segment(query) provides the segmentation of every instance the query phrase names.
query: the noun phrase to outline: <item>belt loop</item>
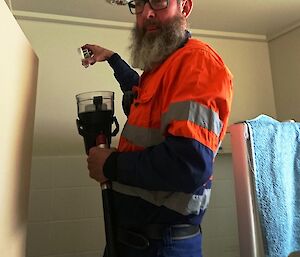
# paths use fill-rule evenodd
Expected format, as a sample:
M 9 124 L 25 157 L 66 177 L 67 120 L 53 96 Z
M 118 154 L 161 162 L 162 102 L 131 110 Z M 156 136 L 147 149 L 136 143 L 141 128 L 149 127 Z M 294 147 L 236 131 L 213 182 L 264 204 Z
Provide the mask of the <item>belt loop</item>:
M 173 243 L 172 236 L 172 227 L 170 226 L 166 228 L 163 233 L 163 237 L 164 245 L 167 247 L 171 247 Z

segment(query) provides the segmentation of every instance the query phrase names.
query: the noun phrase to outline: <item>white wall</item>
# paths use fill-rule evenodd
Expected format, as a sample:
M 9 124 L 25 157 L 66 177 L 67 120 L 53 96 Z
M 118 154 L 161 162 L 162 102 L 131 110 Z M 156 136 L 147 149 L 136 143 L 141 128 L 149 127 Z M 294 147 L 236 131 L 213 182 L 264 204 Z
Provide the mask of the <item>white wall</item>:
M 101 208 L 101 194 L 99 185 L 88 177 L 85 161 L 85 156 L 77 157 L 68 156 L 60 157 L 54 156 L 34 157 L 33 162 L 30 199 L 29 212 L 29 219 L 27 245 L 27 257 L 40 257 L 45 256 L 58 257 L 99 257 L 103 249 L 104 245 L 103 216 Z
M 107 64 L 100 64 L 88 69 L 82 68 L 76 49 L 87 42 L 101 44 L 117 51 L 127 60 L 128 55 L 127 50 L 130 31 L 125 28 L 107 28 L 94 26 L 74 25 L 57 22 L 34 21 L 19 19 L 19 23 L 30 40 L 40 59 L 40 68 L 38 88 L 34 143 L 31 196 L 30 201 L 28 249 L 27 257 L 92 257 L 99 256 L 104 244 L 100 193 L 98 185 L 88 178 L 85 160 L 82 138 L 78 135 L 75 124 L 76 114 L 75 94 L 85 91 L 98 90 L 111 90 L 116 92 L 116 114 L 121 124 L 126 121 L 120 107 L 121 93 Z M 235 92 L 231 122 L 252 118 L 263 112 L 275 116 L 275 109 L 268 51 L 268 46 L 266 42 L 214 37 L 201 37 L 196 30 L 195 36 L 199 37 L 213 45 L 224 58 L 235 77 Z M 215 175 L 211 204 L 203 223 L 204 241 L 204 251 L 206 257 L 237 257 L 239 253 L 233 181 L 230 155 L 219 155 L 216 160 Z
M 0 36 L 1 34 L 0 47 L 2 50 L 0 68 L 1 72 L 0 81 L 1 90 L 0 113 L 0 202 L 0 256 L 11 257 L 25 257 L 27 222 L 27 217 L 31 163 L 35 102 L 37 81 L 38 65 L 38 59 L 25 36 L 4 1 L 0 1 L 0 15 L 1 19 L 0 28 Z
M 296 119 L 294 120 L 300 121 L 299 99 L 300 91 L 300 26 L 298 28 L 273 40 L 269 44 L 270 52 L 275 96 L 278 119 L 283 120 Z

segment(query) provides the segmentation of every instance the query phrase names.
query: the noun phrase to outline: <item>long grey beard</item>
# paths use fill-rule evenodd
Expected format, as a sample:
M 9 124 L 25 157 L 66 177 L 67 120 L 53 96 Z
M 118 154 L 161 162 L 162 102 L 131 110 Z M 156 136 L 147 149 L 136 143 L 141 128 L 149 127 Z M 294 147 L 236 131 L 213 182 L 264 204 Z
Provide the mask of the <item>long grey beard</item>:
M 131 63 L 134 68 L 138 68 L 145 71 L 150 71 L 154 69 L 164 61 L 170 55 L 181 45 L 184 39 L 185 35 L 186 23 L 186 19 L 180 14 L 171 19 L 165 24 L 161 24 L 157 22 L 148 22 L 148 24 L 153 24 L 159 27 L 160 29 L 158 33 L 151 34 L 147 35 L 144 29 L 140 29 L 136 26 L 132 30 L 132 43 L 129 48 L 131 51 Z

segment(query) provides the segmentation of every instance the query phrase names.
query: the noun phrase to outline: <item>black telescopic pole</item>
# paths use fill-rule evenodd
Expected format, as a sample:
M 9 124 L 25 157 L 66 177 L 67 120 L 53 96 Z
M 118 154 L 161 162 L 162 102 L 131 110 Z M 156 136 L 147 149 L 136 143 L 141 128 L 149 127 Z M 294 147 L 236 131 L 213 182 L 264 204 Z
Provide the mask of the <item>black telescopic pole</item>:
M 106 246 L 106 253 L 105 257 L 117 257 L 117 254 L 115 242 L 115 233 L 113 221 L 113 213 L 111 203 L 112 197 L 111 186 L 110 182 L 105 182 L 107 183 L 101 184 L 102 194 L 103 209 L 105 226 Z
M 117 257 L 117 254 L 115 242 L 115 234 L 114 223 L 113 216 L 114 218 L 112 207 L 112 195 L 111 182 L 107 181 L 101 184 L 102 196 L 103 209 L 104 217 L 105 228 L 106 244 L 106 256 L 104 257 Z M 106 138 L 104 134 L 99 134 L 101 135 L 98 135 L 96 140 L 99 148 L 109 148 Z

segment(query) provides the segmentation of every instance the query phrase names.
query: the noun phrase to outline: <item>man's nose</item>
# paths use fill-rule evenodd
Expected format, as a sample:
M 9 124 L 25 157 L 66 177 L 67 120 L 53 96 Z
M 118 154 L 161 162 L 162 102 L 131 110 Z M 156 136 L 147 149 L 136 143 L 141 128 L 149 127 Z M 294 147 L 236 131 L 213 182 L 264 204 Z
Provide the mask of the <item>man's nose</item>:
M 151 7 L 149 3 L 150 2 L 147 2 L 144 7 L 143 14 L 144 17 L 148 19 L 154 18 L 155 16 L 155 12 Z

